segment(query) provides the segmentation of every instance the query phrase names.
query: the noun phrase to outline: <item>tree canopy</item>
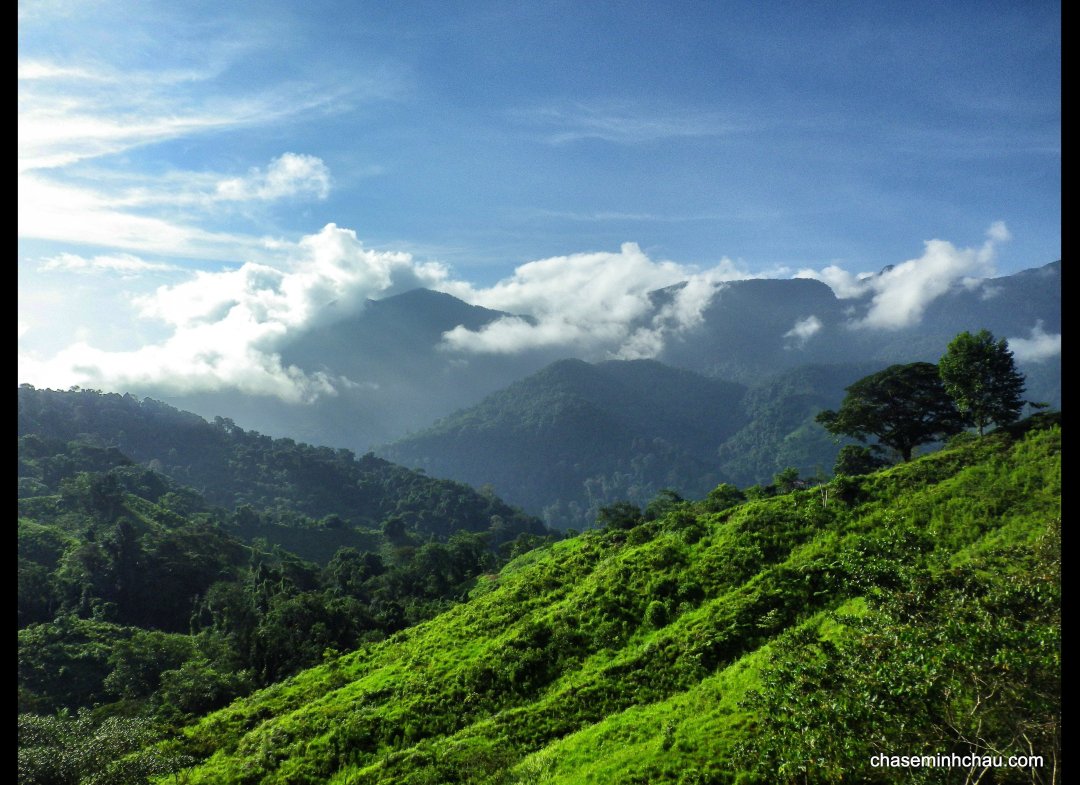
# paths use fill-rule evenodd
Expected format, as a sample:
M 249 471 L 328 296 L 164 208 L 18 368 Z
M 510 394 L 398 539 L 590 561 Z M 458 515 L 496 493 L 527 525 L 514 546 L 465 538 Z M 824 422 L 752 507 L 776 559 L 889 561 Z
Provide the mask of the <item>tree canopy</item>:
M 824 410 L 814 418 L 833 434 L 850 436 L 864 442 L 872 435 L 881 444 L 897 450 L 905 462 L 910 460 L 915 446 L 939 440 L 963 430 L 965 420 L 946 391 L 935 365 L 923 362 L 892 365 L 879 372 L 863 378 L 846 388 L 847 393 L 838 411 Z
M 1024 375 L 1016 369 L 1012 354 L 1005 339 L 996 340 L 988 330 L 982 329 L 976 335 L 966 331 L 953 338 L 937 366 L 946 391 L 953 399 L 958 409 L 982 435 L 986 426 L 992 423 L 1000 425 L 1012 423 L 1019 418 L 1024 402 L 1021 396 L 1025 387 Z

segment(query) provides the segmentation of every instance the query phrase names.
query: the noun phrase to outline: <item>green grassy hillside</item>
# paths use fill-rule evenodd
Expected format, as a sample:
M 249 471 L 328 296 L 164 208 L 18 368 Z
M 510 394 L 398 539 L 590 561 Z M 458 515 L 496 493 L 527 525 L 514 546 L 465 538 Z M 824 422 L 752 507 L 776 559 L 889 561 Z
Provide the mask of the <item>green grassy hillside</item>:
M 470 601 L 430 620 L 265 689 L 186 727 L 178 738 L 145 749 L 130 760 L 198 760 L 195 766 L 160 781 L 193 783 L 497 783 L 966 782 L 967 769 L 914 770 L 871 767 L 873 754 L 1038 754 L 1045 759 L 1037 770 L 994 769 L 982 782 L 1059 782 L 1060 506 L 1060 429 L 1046 417 L 893 468 L 715 512 L 690 502 L 633 529 L 590 532 L 523 555 L 475 587 Z

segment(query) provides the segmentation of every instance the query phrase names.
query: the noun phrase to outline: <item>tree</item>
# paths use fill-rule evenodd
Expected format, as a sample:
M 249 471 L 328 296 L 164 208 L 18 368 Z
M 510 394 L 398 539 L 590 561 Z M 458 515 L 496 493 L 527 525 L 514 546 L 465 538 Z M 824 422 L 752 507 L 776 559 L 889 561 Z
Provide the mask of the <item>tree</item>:
M 1012 354 L 1005 339 L 996 340 L 989 331 L 983 329 L 974 335 L 966 331 L 953 338 L 937 366 L 946 391 L 953 399 L 960 412 L 983 434 L 986 425 L 993 423 L 1000 425 L 1012 423 L 1019 418 L 1024 402 L 1021 396 L 1025 387 L 1024 375 L 1016 369 Z
M 596 521 L 599 528 L 608 530 L 631 529 L 642 523 L 643 517 L 640 508 L 628 501 L 617 501 L 609 505 L 602 507 L 598 510 Z
M 713 512 L 719 512 L 729 508 L 733 507 L 746 501 L 746 495 L 734 485 L 727 483 L 721 483 L 708 494 L 705 501 L 708 511 Z
M 869 474 L 885 466 L 885 462 L 874 454 L 871 449 L 858 445 L 845 445 L 840 451 L 834 465 L 834 474 L 852 476 Z
M 799 471 L 797 467 L 787 467 L 773 476 L 773 482 L 779 493 L 790 493 L 795 489 L 799 481 Z
M 863 378 L 846 388 L 847 394 L 838 411 L 827 410 L 819 413 L 815 419 L 833 434 L 850 436 L 864 442 L 872 435 L 879 442 L 898 451 L 905 462 L 910 460 L 914 448 L 919 445 L 939 440 L 963 430 L 965 421 L 944 388 L 937 366 L 923 362 L 890 366 L 882 371 Z
M 665 488 L 660 490 L 654 498 L 647 503 L 643 516 L 645 521 L 651 521 L 659 518 L 676 507 L 685 500 L 676 490 L 669 488 Z

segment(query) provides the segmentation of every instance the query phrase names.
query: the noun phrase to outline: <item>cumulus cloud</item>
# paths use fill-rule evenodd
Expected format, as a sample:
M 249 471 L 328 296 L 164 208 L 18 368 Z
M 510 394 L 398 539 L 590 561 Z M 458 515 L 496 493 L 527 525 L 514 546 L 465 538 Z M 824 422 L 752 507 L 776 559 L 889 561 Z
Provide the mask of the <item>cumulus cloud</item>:
M 200 271 L 184 282 L 165 286 L 134 300 L 140 317 L 162 321 L 173 330 L 167 340 L 128 352 L 105 352 L 81 341 L 45 362 L 28 356 L 20 359 L 20 377 L 51 386 L 104 386 L 114 388 L 153 388 L 181 394 L 230 387 L 250 394 L 271 395 L 293 402 L 309 401 L 356 383 L 283 365 L 277 349 L 289 333 L 357 312 L 370 299 L 422 286 L 436 286 L 446 278 L 446 269 L 435 263 L 416 263 L 409 254 L 375 251 L 364 247 L 353 231 L 329 224 L 319 232 L 305 237 L 291 249 L 290 258 L 280 267 L 250 261 L 235 269 L 214 272 Z
M 874 278 L 874 273 L 862 273 L 854 274 L 836 265 L 830 265 L 820 270 L 815 270 L 808 268 L 801 269 L 792 277 L 820 280 L 832 288 L 837 297 L 841 299 L 850 299 L 860 297 L 868 291 L 870 284 L 870 280 Z
M 511 353 L 533 348 L 564 346 L 588 355 L 622 357 L 654 356 L 662 345 L 662 336 L 693 326 L 723 280 L 747 277 L 726 260 L 704 272 L 668 261 L 653 261 L 635 243 L 625 243 L 618 253 L 602 252 L 560 256 L 528 263 L 517 268 L 513 275 L 484 290 L 449 282 L 441 288 L 472 303 L 532 318 L 505 317 L 474 332 L 461 326 L 444 334 L 444 347 L 451 350 L 487 353 Z M 658 311 L 650 298 L 650 292 L 677 284 L 684 284 Z
M 217 184 L 216 195 L 219 199 L 233 201 L 260 200 L 264 201 L 299 195 L 310 195 L 324 200 L 330 192 L 330 173 L 324 162 L 318 157 L 288 152 L 272 161 L 265 171 L 253 166 L 246 177 L 225 179 Z
M 813 314 L 805 318 L 797 320 L 791 330 L 784 334 L 784 338 L 790 339 L 789 348 L 802 348 L 807 342 L 812 337 L 822 329 L 822 323 L 818 317 Z
M 983 279 L 993 274 L 993 263 L 997 246 L 1011 237 L 1004 223 L 999 221 L 991 225 L 986 234 L 987 240 L 978 248 L 957 248 L 951 242 L 935 239 L 925 242 L 923 256 L 884 268 L 878 275 L 854 275 L 834 265 L 819 270 L 801 269 L 795 276 L 821 280 L 830 285 L 840 298 L 869 297 L 870 301 L 865 316 L 850 323 L 855 327 L 895 330 L 918 324 L 928 306 L 935 300 L 958 286 L 974 288 L 982 285 Z
M 87 257 L 65 252 L 43 260 L 38 268 L 43 271 L 59 271 L 85 274 L 104 273 L 115 273 L 125 277 L 138 275 L 147 272 L 172 272 L 181 269 L 175 265 L 155 262 L 150 262 L 133 255 L 125 253 Z
M 459 326 L 443 334 L 440 346 L 453 361 L 472 353 L 503 354 L 550 348 L 586 359 L 657 357 L 673 338 L 701 324 L 705 310 L 729 281 L 752 277 L 728 259 L 706 269 L 651 258 L 637 244 L 626 243 L 616 252 L 580 253 L 528 262 L 495 284 L 483 288 L 452 277 L 447 267 L 435 262 L 421 262 L 408 253 L 366 249 L 355 232 L 332 223 L 294 243 L 280 241 L 270 244 L 271 261 L 253 260 L 227 270 L 197 272 L 132 300 L 138 318 L 155 321 L 168 337 L 134 351 L 103 351 L 82 340 L 52 358 L 20 357 L 20 379 L 56 387 L 81 386 L 188 393 L 226 388 L 300 403 L 373 384 L 374 380 L 351 380 L 284 365 L 279 352 L 291 336 L 360 312 L 366 302 L 421 287 L 444 291 L 466 301 L 510 314 L 475 331 Z M 929 302 L 979 271 L 989 269 L 994 245 L 1005 232 L 994 228 L 984 247 L 960 250 L 939 239 L 927 243 L 924 255 L 868 277 L 851 275 L 835 266 L 818 273 L 863 289 L 866 300 L 854 318 L 862 326 L 892 328 L 916 322 Z M 128 274 L 167 268 L 127 254 L 88 257 L 63 254 L 44 261 L 41 269 Z M 1041 358 L 1060 350 L 1060 336 L 1046 336 L 1039 324 L 1029 338 L 1009 339 L 1019 359 Z M 784 335 L 790 348 L 800 348 L 823 329 L 816 314 L 798 319 Z M 273 169 L 272 165 L 249 182 L 256 183 Z
M 1044 331 L 1042 321 L 1038 320 L 1032 329 L 1028 338 L 1008 338 L 1007 342 L 1014 355 L 1015 359 L 1020 362 L 1042 362 L 1059 355 L 1061 351 L 1061 333 L 1049 334 Z

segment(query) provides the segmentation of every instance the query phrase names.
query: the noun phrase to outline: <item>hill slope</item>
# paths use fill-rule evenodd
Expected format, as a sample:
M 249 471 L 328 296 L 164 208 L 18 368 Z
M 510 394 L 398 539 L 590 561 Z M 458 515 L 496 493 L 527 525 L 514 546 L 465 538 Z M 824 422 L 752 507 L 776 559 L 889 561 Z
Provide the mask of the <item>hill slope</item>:
M 665 486 L 688 496 L 702 496 L 723 479 L 716 470 L 715 447 L 744 424 L 738 405 L 745 388 L 650 361 L 612 361 L 591 365 L 579 360 L 562 360 L 486 398 L 481 404 L 442 420 L 429 429 L 378 449 L 385 458 L 478 486 L 490 483 L 508 501 L 542 514 L 550 527 L 590 526 L 599 507 L 621 498 L 643 504 Z
M 522 533 L 547 534 L 542 524 L 490 495 L 483 495 L 462 484 L 431 478 L 368 454 L 357 459 L 350 451 L 302 444 L 241 429 L 228 419 L 216 418 L 212 425 L 198 416 L 149 399 L 140 401 L 132 396 L 84 391 L 59 392 L 23 386 L 19 389 L 18 436 L 34 436 L 63 445 L 70 441 L 120 449 L 123 454 L 194 489 L 211 503 L 232 510 L 247 505 L 259 511 L 274 511 L 285 517 L 301 515 L 316 518 L 335 516 L 347 525 L 377 529 L 390 518 L 402 519 L 406 529 L 424 537 L 446 538 L 457 531 L 486 531 L 499 519 L 500 542 Z
M 1036 771 L 998 769 L 994 782 L 1051 782 L 1060 756 L 1058 715 L 1060 703 L 1060 430 L 1044 417 L 1040 428 L 1030 422 L 879 473 L 719 511 L 689 504 L 631 530 L 592 532 L 522 556 L 473 593 L 473 600 L 382 643 L 365 647 L 210 715 L 156 752 L 191 755 L 202 762 L 183 775 L 188 783 L 546 783 L 909 782 L 910 770 L 872 767 L 873 754 L 931 753 L 1039 754 L 1044 760 Z M 955 771 L 927 781 L 962 781 L 966 771 Z

